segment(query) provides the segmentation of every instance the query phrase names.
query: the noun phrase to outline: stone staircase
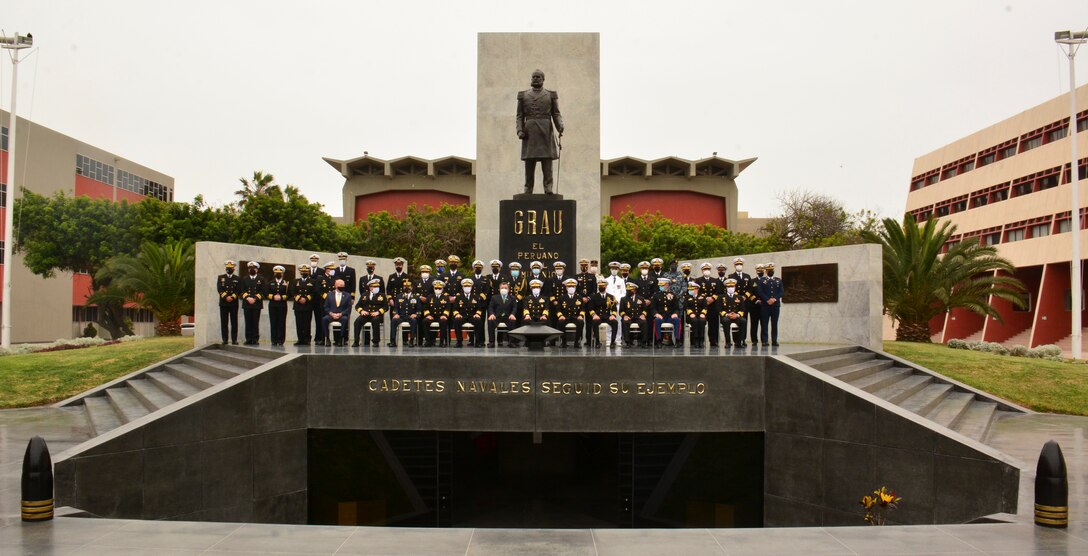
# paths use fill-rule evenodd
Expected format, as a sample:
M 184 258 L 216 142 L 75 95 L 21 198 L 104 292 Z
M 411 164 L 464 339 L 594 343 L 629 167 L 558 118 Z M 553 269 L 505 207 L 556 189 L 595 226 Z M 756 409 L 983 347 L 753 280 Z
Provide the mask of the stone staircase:
M 1062 349 L 1064 357 L 1071 358 L 1072 356 L 1072 333 L 1053 343 Z M 1088 338 L 1088 328 L 1082 328 L 1082 350 L 1088 347 L 1088 342 L 1084 341 Z
M 93 434 L 97 436 L 171 405 L 208 388 L 269 362 L 283 355 L 269 351 L 238 346 L 211 345 L 168 360 L 58 404 L 62 406 L 83 406 L 89 420 Z
M 1017 345 L 1021 345 L 1030 347 L 1031 333 L 1031 328 L 1030 325 L 1027 329 L 1001 342 L 1002 345 L 1008 348 L 1011 348 Z
M 856 346 L 850 346 L 789 356 L 799 362 L 874 395 L 940 425 L 983 443 L 993 423 L 1004 416 L 1021 413 L 1021 409 L 1011 404 L 1004 404 L 968 389 L 938 374 L 919 367 L 913 367 L 879 353 Z

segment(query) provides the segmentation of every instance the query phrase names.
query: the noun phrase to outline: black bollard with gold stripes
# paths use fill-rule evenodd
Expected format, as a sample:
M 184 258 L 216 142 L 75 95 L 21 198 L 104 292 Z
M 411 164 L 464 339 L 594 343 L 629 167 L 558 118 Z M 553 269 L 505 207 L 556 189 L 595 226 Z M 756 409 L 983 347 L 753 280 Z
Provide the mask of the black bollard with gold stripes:
M 1053 440 L 1049 440 L 1043 447 L 1038 461 L 1035 482 L 1035 523 L 1040 526 L 1055 528 L 1066 528 L 1068 524 L 1068 483 L 1066 463 L 1059 445 Z
M 22 521 L 45 521 L 53 519 L 54 513 L 53 472 L 51 460 L 46 443 L 40 436 L 34 436 L 29 442 L 24 457 L 22 471 Z

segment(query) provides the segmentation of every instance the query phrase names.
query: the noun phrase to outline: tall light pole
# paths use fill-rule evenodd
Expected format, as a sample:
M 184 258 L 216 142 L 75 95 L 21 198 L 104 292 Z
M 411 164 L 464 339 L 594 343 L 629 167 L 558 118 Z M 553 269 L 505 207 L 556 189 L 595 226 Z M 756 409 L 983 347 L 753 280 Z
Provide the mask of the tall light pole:
M 1065 46 L 1065 50 L 1069 63 L 1070 99 L 1070 119 L 1068 131 L 1071 148 L 1071 167 L 1070 182 L 1072 194 L 1071 229 L 1072 236 L 1071 275 L 1072 357 L 1081 360 L 1082 350 L 1082 310 L 1081 306 L 1082 288 L 1081 266 L 1079 180 L 1077 140 L 1077 122 L 1075 68 L 1075 56 L 1079 46 L 1088 41 L 1088 31 L 1058 31 L 1054 36 L 1056 42 Z
M 16 104 L 18 67 L 20 60 L 20 50 L 31 47 L 33 43 L 32 34 L 20 35 L 16 32 L 12 37 L 0 36 L 0 48 L 8 50 L 12 61 L 12 78 L 7 168 L 7 190 L 5 206 L 4 241 L 3 258 L 4 268 L 0 320 L 2 320 L 2 331 L 0 331 L 0 347 L 7 348 L 11 346 L 12 324 L 12 273 L 13 266 L 13 223 L 14 217 L 12 208 L 16 190 L 15 183 L 15 155 L 17 124 Z

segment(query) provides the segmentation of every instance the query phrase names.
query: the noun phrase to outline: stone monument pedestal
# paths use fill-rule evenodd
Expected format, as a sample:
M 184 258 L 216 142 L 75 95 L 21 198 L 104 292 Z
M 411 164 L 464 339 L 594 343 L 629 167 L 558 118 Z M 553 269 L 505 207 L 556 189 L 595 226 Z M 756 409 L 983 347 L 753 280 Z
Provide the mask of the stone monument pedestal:
M 499 258 L 506 265 L 515 260 L 522 264 L 524 275 L 529 275 L 528 268 L 531 261 L 540 260 L 544 265 L 544 273 L 550 275 L 554 261 L 562 261 L 572 268 L 576 267 L 577 255 L 577 236 L 576 231 L 577 201 L 564 199 L 559 195 L 535 194 L 519 194 L 512 200 L 499 201 Z

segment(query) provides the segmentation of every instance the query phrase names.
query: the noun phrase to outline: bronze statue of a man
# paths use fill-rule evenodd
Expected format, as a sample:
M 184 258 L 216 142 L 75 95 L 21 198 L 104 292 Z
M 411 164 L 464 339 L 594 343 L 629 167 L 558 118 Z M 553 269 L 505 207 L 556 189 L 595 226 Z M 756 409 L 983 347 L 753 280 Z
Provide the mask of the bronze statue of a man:
M 543 177 L 543 186 L 545 194 L 554 194 L 553 185 L 552 161 L 559 158 L 559 150 L 553 128 L 561 137 L 564 131 L 564 126 L 557 99 L 557 93 L 543 88 L 544 74 L 540 69 L 532 72 L 530 89 L 518 92 L 517 101 L 516 132 L 522 143 L 521 158 L 525 163 L 525 177 L 524 193 L 532 193 L 534 188 L 536 163 L 540 161 Z

